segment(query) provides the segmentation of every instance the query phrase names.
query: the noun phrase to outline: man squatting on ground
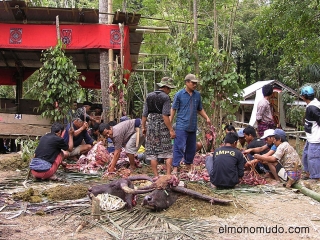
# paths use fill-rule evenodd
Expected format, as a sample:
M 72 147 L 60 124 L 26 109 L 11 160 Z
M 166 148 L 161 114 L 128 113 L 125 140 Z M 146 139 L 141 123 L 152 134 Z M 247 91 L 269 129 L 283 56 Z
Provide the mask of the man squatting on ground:
M 258 133 L 260 137 L 263 136 L 264 131 L 268 129 L 273 129 L 275 128 L 275 124 L 273 118 L 273 110 L 270 104 L 269 99 L 270 97 L 273 93 L 273 87 L 269 84 L 266 85 L 262 87 L 262 91 L 264 98 L 260 100 L 257 106 L 256 121 L 257 119 L 258 127 Z
M 206 168 L 210 176 L 210 180 L 212 187 L 227 188 L 233 188 L 240 181 L 244 174 L 244 168 L 245 160 L 243 154 L 236 147 L 238 139 L 237 133 L 233 132 L 226 133 L 226 136 L 224 142 L 224 146 L 219 148 L 214 151 L 213 156 L 208 156 L 206 159 Z
M 79 117 L 73 120 L 72 125 L 73 130 L 74 128 L 73 143 L 73 148 L 70 154 L 71 157 L 76 156 L 83 154 L 85 154 L 89 151 L 90 151 L 92 147 L 98 141 L 94 141 L 89 134 L 87 130 L 88 128 L 88 123 L 89 119 L 88 116 L 85 120 L 84 115 L 80 115 Z M 70 124 L 68 124 L 66 128 L 66 129 L 62 135 L 65 142 L 66 143 L 70 142 L 69 141 L 69 136 L 68 132 L 70 128 Z M 84 140 L 85 144 L 82 144 Z
M 305 118 L 304 131 L 305 129 L 307 140 L 303 152 L 302 160 L 303 162 L 303 167 L 306 174 L 305 178 L 320 179 L 320 103 L 314 96 L 314 90 L 311 86 L 307 86 L 302 88 L 300 94 L 302 98 L 307 104 Z
M 107 138 L 111 138 L 114 144 L 115 151 L 114 152 L 113 158 L 108 168 L 108 172 L 116 172 L 116 164 L 119 159 L 121 151 L 122 151 L 122 147 L 125 147 L 125 151 L 129 159 L 130 165 L 130 169 L 135 170 L 135 165 L 134 154 L 136 154 L 141 145 L 144 143 L 144 137 L 140 128 L 141 123 L 141 119 L 133 119 L 131 120 L 123 121 L 114 126 L 109 125 L 104 123 L 100 124 L 99 129 L 100 134 Z M 139 138 L 138 145 L 136 145 L 136 140 L 138 130 L 139 132 Z
M 196 151 L 196 142 L 197 120 L 197 114 L 199 114 L 206 120 L 207 124 L 211 125 L 211 122 L 205 111 L 202 106 L 201 97 L 199 92 L 195 90 L 199 81 L 194 74 L 188 74 L 184 79 L 186 87 L 176 93 L 173 102 L 171 110 L 171 120 L 172 122 L 177 111 L 176 124 L 176 137 L 174 141 L 173 158 L 173 173 L 177 173 L 180 163 L 183 158 L 186 165 L 190 170 Z
M 275 152 L 272 156 L 254 154 L 254 158 L 257 159 L 250 162 L 252 164 L 259 161 L 263 163 L 268 165 L 271 173 L 276 180 L 280 182 L 280 178 L 285 181 L 287 181 L 286 186 L 288 188 L 298 180 L 300 179 L 301 173 L 300 169 L 301 165 L 301 161 L 299 156 L 295 149 L 287 142 L 286 137 L 286 133 L 281 129 L 275 129 L 274 134 L 274 143 L 277 148 Z
M 57 180 L 55 174 L 60 164 L 62 164 L 63 159 L 69 157 L 69 152 L 66 150 L 71 151 L 73 148 L 73 136 L 74 132 L 73 128 L 70 128 L 67 133 L 69 137 L 68 145 L 61 136 L 64 129 L 63 125 L 59 123 L 53 123 L 51 128 L 51 132 L 41 137 L 38 145 L 35 151 L 35 157 L 31 160 L 30 164 L 31 174 L 36 178 L 42 179 L 42 180 L 46 179 Z
M 173 84 L 173 80 L 168 77 L 163 77 L 160 83 L 157 83 L 159 89 L 155 91 L 148 94 L 145 101 L 143 110 L 142 119 L 142 132 L 146 137 L 145 151 L 146 153 L 146 159 L 150 160 L 152 169 L 155 176 L 158 176 L 158 172 L 157 167 L 159 158 L 163 158 L 166 159 L 166 167 L 167 175 L 170 175 L 173 155 L 172 148 L 171 139 L 175 138 L 175 132 L 171 123 L 169 116 L 170 116 L 171 102 L 169 95 L 168 95 L 175 86 Z

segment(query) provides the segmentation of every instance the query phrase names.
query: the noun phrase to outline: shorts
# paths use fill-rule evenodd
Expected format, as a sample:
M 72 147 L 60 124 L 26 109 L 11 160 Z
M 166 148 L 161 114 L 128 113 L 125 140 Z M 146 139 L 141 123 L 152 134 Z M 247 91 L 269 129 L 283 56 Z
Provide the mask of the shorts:
M 278 162 L 276 166 L 275 165 L 276 171 L 278 175 L 282 180 L 286 181 L 288 180 L 288 176 L 286 171 L 280 163 Z
M 145 139 L 143 133 L 142 135 L 142 131 L 140 128 L 139 139 L 139 143 L 137 147 L 136 146 L 136 133 L 133 134 L 130 138 L 126 144 L 125 148 L 125 152 L 131 154 L 136 154 L 141 146 L 144 142 Z
M 156 155 L 147 155 L 146 158 L 148 160 L 153 160 L 158 159 L 159 162 L 159 159 L 164 159 L 173 158 L 173 153 L 171 152 L 172 153 L 168 152 L 170 153 L 163 153 Z
M 74 156 L 80 155 L 80 149 L 81 145 L 80 145 L 75 148 L 73 148 L 73 149 L 69 156 L 71 157 Z

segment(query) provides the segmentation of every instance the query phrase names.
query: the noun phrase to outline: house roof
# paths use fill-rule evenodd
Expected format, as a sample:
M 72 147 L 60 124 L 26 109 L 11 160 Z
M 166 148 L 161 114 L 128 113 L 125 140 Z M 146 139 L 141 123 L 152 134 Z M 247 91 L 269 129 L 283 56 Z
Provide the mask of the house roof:
M 276 80 L 266 80 L 264 81 L 260 81 L 256 82 L 249 86 L 243 89 L 243 99 L 245 100 L 255 95 L 257 90 L 261 89 L 264 86 L 268 84 L 274 85 L 272 86 L 275 88 L 280 88 L 278 89 L 284 90 L 284 89 L 291 93 L 291 94 L 296 96 L 299 97 L 299 94 L 294 90 L 282 83 Z
M 99 24 L 99 9 L 87 9 L 40 7 L 31 7 L 29 1 L 21 1 L 13 0 L 11 1 L 0 1 L 0 23 L 17 24 L 44 24 L 55 25 L 56 17 L 58 15 L 60 25 L 72 24 L 76 25 L 93 24 Z M 132 67 L 134 71 L 138 63 L 138 57 L 142 40 L 143 40 L 143 32 L 137 32 L 138 24 L 140 20 L 141 14 L 116 11 L 113 15 L 113 20 L 112 24 L 122 23 L 129 27 L 129 31 L 130 59 Z M 41 50 L 13 49 L 0 49 L 0 67 L 11 68 L 15 68 L 17 62 L 21 62 L 25 63 L 24 68 L 37 69 L 41 66 L 40 60 L 41 56 Z M 99 70 L 99 49 L 88 49 L 86 50 L 80 50 L 66 51 L 66 55 L 79 60 L 76 65 L 82 70 Z M 115 50 L 113 55 L 118 55 L 121 50 Z

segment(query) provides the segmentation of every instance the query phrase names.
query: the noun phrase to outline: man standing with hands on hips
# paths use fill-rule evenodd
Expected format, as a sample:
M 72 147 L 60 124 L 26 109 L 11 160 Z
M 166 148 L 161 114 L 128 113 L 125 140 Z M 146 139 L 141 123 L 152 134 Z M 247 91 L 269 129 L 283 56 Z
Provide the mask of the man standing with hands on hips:
M 173 155 L 173 174 L 176 174 L 180 165 L 180 161 L 184 158 L 184 161 L 188 169 L 191 170 L 191 169 L 196 151 L 196 142 L 197 120 L 197 114 L 199 114 L 206 120 L 207 124 L 211 124 L 210 120 L 202 106 L 201 97 L 199 92 L 195 90 L 199 81 L 194 74 L 188 74 L 184 79 L 186 87 L 183 89 L 177 92 L 174 98 L 171 110 L 171 122 L 177 112 L 176 122 L 176 126 L 175 130 L 176 136 L 174 140 Z

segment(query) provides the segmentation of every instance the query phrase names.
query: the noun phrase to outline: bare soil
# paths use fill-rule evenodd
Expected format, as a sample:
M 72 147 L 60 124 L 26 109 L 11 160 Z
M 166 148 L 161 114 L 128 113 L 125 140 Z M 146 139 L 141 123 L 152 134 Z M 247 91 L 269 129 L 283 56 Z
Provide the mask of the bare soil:
M 47 181 L 43 182 L 32 181 L 27 183 L 27 189 L 22 184 L 26 176 L 26 170 L 15 153 L 10 156 L 16 160 L 8 160 L 10 154 L 0 155 L 0 239 L 59 239 L 64 240 L 83 239 L 295 239 L 299 238 L 312 239 L 320 239 L 320 203 L 298 192 L 294 189 L 286 189 L 281 186 L 243 186 L 239 188 L 227 190 L 212 190 L 206 183 L 198 182 L 186 182 L 186 187 L 217 198 L 234 200 L 232 204 L 224 205 L 212 204 L 183 195 L 179 196 L 177 202 L 165 211 L 157 213 L 151 211 L 140 206 L 143 196 L 138 196 L 138 204 L 133 212 L 120 211 L 118 216 L 105 214 L 103 220 L 97 221 L 92 219 L 90 202 L 86 196 L 86 187 L 105 181 L 98 177 L 92 179 L 88 176 L 66 173 L 59 169 L 59 175 L 68 180 L 64 183 Z M 320 182 L 309 180 L 304 182 L 313 190 L 320 193 Z M 148 172 L 150 167 L 145 165 L 142 169 L 138 169 L 139 173 Z M 118 227 L 125 227 L 128 232 L 119 232 Z M 13 217 L 22 209 L 27 210 L 20 215 Z M 76 232 L 80 225 L 84 226 L 81 231 Z M 68 207 L 78 203 L 79 207 Z M 170 235 L 170 230 L 174 229 L 175 233 Z M 184 237 L 179 237 L 182 231 Z M 32 197 L 38 199 L 33 202 Z

